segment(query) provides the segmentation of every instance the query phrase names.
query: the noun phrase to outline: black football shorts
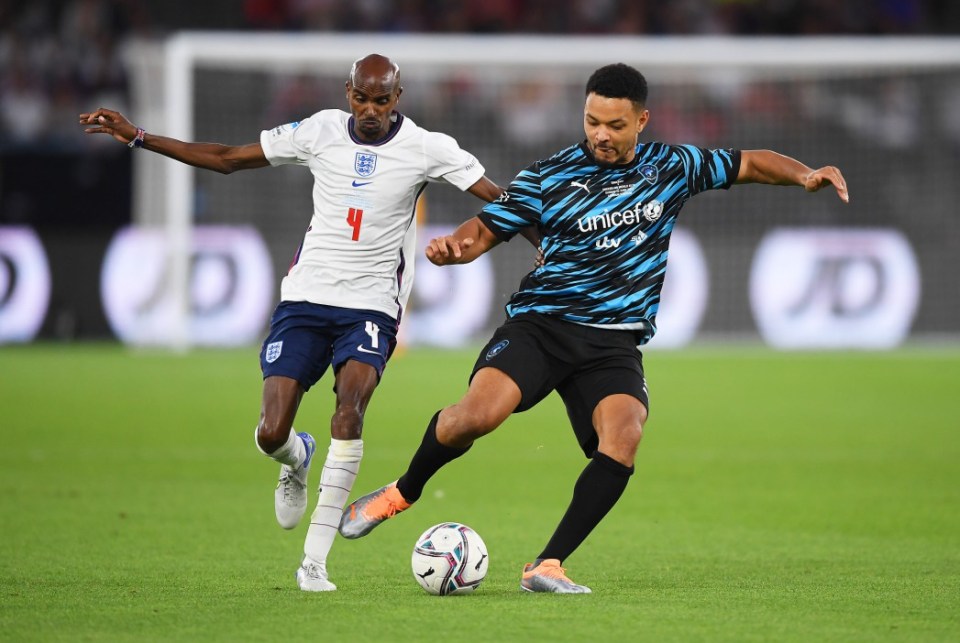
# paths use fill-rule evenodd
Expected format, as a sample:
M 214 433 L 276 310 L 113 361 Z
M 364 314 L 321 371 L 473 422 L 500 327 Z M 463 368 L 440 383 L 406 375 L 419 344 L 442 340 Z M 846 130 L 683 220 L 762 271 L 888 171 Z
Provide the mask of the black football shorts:
M 589 458 L 598 447 L 598 438 L 592 420 L 593 411 L 601 400 L 612 394 L 627 394 L 638 398 L 649 410 L 649 402 L 642 361 L 642 355 L 637 346 L 637 337 L 633 331 L 602 329 L 573 323 L 534 313 L 525 313 L 509 319 L 497 329 L 492 338 L 482 350 L 474 366 L 471 377 L 482 368 L 494 367 L 508 375 L 519 387 L 523 398 L 514 413 L 528 410 L 545 398 L 551 391 L 556 390 L 563 401 L 579 444 Z

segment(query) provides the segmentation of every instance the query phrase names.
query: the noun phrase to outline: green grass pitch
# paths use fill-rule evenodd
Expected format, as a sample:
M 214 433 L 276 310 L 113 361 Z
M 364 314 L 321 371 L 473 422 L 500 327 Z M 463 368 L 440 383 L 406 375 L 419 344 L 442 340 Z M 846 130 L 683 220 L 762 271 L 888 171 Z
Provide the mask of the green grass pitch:
M 294 582 L 306 525 L 285 533 L 274 522 L 272 501 L 277 468 L 253 448 L 261 385 L 255 349 L 175 355 L 103 345 L 47 345 L 0 348 L 0 640 L 127 641 L 159 640 L 476 641 L 960 641 L 960 351 L 918 350 L 883 353 L 785 354 L 759 349 L 652 352 L 645 359 L 653 406 L 634 476 L 621 502 L 566 564 L 571 577 L 594 588 L 591 596 L 528 595 L 518 590 L 520 567 L 539 552 L 566 506 L 573 483 L 584 464 L 557 397 L 511 420 L 434 478 L 419 505 L 360 541 L 337 540 L 329 563 L 335 594 L 302 594 Z M 474 353 L 413 350 L 394 359 L 367 415 L 366 454 L 352 498 L 401 474 L 432 412 L 461 395 Z M 410 575 L 409 558 L 414 541 L 427 526 L 446 520 L 463 521 L 478 530 L 490 549 L 489 577 L 474 595 L 438 598 L 423 593 Z M 333 400 L 329 375 L 305 398 L 297 424 L 325 446 Z M 317 471 L 312 473 L 309 513 L 314 503 Z

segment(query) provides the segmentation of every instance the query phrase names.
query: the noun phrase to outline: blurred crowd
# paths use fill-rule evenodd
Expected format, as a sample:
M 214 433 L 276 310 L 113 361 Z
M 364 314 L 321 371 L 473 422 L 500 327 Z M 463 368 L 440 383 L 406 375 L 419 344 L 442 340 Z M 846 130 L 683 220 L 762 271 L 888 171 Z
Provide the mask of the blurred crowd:
M 767 35 L 862 34 L 914 34 L 940 30 L 945 24 L 939 18 L 950 9 L 951 1 L 895 0 L 672 0 L 503 0 L 358 0 L 351 2 L 332 0 L 245 0 L 244 16 L 247 26 L 264 29 L 400 32 L 679 35 L 700 34 Z
M 246 29 L 250 30 L 481 33 L 700 35 L 732 34 L 739 35 L 940 34 L 960 32 L 958 3 L 951 0 L 670 0 L 352 0 L 181 0 L 0 0 L 0 151 L 28 148 L 45 151 L 70 149 L 92 143 L 75 124 L 76 113 L 106 103 L 122 108 L 128 103 L 129 81 L 122 57 L 122 44 L 130 37 L 156 38 L 180 29 Z
M 125 104 L 127 95 L 127 73 L 120 55 L 120 47 L 124 39 L 135 34 L 150 36 L 151 22 L 146 4 L 141 0 L 30 0 L 26 2 L 0 2 L 0 144 L 4 150 L 26 146 L 49 147 L 55 150 L 78 145 L 82 140 L 75 120 L 80 108 L 96 103 Z

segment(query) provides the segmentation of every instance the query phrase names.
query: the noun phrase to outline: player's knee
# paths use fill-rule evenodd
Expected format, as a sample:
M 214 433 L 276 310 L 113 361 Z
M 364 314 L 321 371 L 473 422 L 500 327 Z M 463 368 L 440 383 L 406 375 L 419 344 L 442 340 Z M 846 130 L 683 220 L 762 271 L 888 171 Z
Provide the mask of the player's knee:
M 643 429 L 641 424 L 638 423 L 624 428 L 622 432 L 622 438 L 625 448 L 632 450 L 635 453 L 643 437 Z
M 334 415 L 331 422 L 331 434 L 333 438 L 347 440 L 360 439 L 362 433 L 363 417 L 363 411 L 359 405 L 350 403 L 339 403 L 336 408 Z
M 638 423 L 621 427 L 614 431 L 605 431 L 600 440 L 599 450 L 626 466 L 632 466 L 635 456 L 643 435 L 642 425 Z
M 631 453 L 631 460 L 643 438 L 643 426 L 647 418 L 647 413 L 646 408 L 642 408 L 638 418 L 633 422 L 627 423 L 614 433 L 623 450 L 627 452 Z
M 262 417 L 258 426 L 257 433 L 257 442 L 260 448 L 263 452 L 268 454 L 273 452 L 285 445 L 289 437 L 291 427 L 287 423 L 274 419 L 266 417 Z

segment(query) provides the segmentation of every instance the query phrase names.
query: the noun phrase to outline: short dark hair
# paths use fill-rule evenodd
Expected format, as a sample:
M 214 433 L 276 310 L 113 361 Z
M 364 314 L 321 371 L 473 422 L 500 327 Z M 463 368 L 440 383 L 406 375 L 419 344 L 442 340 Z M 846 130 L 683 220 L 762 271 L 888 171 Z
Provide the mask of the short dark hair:
M 592 93 L 609 98 L 626 98 L 632 101 L 637 107 L 643 107 L 647 101 L 648 89 L 646 79 L 637 69 L 622 63 L 617 63 L 604 66 L 596 70 L 589 78 L 586 85 L 586 96 Z

